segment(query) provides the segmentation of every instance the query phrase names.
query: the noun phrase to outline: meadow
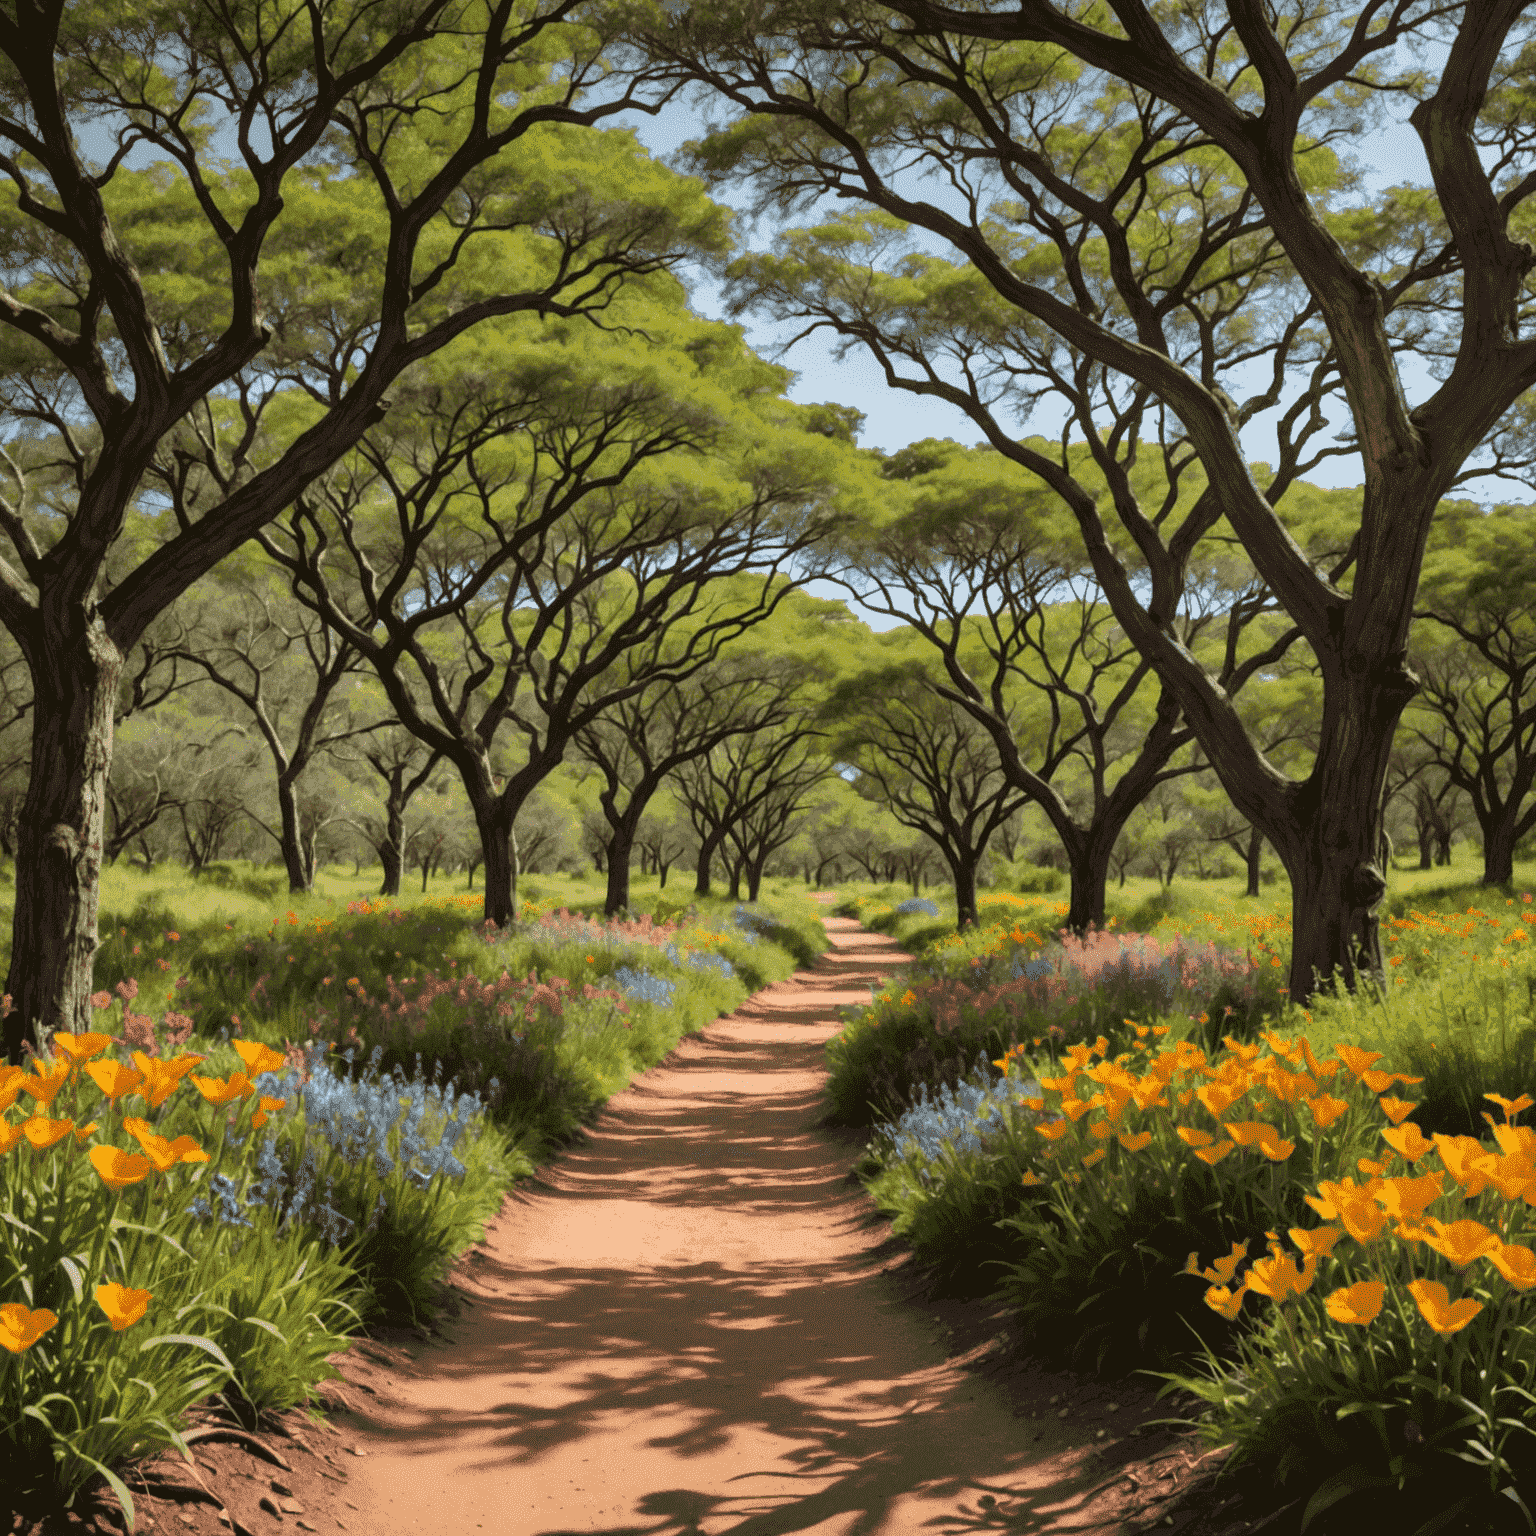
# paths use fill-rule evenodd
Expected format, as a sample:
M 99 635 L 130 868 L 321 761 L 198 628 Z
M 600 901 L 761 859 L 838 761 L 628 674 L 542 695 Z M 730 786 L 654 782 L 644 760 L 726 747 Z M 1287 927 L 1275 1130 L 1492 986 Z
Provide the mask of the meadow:
M 0 1452 L 8 1492 L 23 1513 L 46 1514 L 106 1484 L 133 1525 L 125 1467 L 171 1447 L 188 1457 L 187 1410 L 213 1401 L 232 1423 L 254 1430 L 277 1411 L 307 1406 L 353 1335 L 433 1318 L 451 1262 L 481 1235 L 509 1189 L 576 1136 L 609 1098 L 693 1032 L 827 947 L 817 911 L 793 882 L 768 882 L 753 906 L 635 883 L 631 916 L 604 921 L 601 883 L 557 876 L 524 881 L 518 922 L 503 933 L 481 923 L 482 899 L 454 880 L 386 901 L 371 894 L 378 878 L 322 870 L 313 893 L 291 898 L 273 870 L 224 864 L 191 881 L 182 871 L 105 871 L 91 1031 L 55 1035 L 25 1067 L 0 1067 Z
M 1536 865 L 1518 865 L 1510 889 L 1483 890 L 1471 859 L 1447 869 L 1394 872 L 1384 913 L 1386 985 L 1292 1004 L 1282 983 L 1289 957 L 1289 891 L 1244 898 L 1239 882 L 1134 882 L 1112 892 L 1105 929 L 1079 940 L 1057 930 L 1066 906 L 1053 891 L 983 893 L 979 927 L 958 936 L 942 890 L 916 900 L 900 887 L 842 886 L 840 910 L 900 939 L 918 959 L 849 1017 L 828 1048 L 828 1118 L 873 1132 L 858 1174 L 941 1291 L 1004 1301 L 1031 1356 L 1109 1377 L 1147 1376 L 1202 1403 L 1195 1430 L 1210 1446 L 1232 1446 L 1220 1475 L 1244 1484 L 1296 1531 L 1355 1531 L 1367 1517 L 1409 1534 L 1536 1530 L 1536 1326 L 1524 1293 L 1536 1286 L 1536 1131 L 1521 1122 L 1536 1103 Z

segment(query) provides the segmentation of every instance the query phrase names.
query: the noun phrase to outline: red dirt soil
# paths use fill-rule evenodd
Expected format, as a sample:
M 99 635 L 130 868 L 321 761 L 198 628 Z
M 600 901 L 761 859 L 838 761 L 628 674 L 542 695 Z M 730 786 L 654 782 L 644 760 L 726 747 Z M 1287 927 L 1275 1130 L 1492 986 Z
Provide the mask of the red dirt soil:
M 1147 1385 L 1041 1371 L 1012 1346 L 1005 1312 L 981 1302 L 921 1300 L 922 1276 L 850 1172 L 868 1134 L 820 1126 L 825 1043 L 841 1028 L 838 1008 L 868 1000 L 870 987 L 909 958 L 891 940 L 830 916 L 831 951 L 679 1046 L 605 1106 L 592 1129 L 509 1196 L 483 1243 L 462 1258 L 450 1281 L 459 1298 L 437 1335 L 360 1341 L 337 1361 L 345 1378 L 324 1388 L 325 1423 L 290 1413 L 266 1440 L 288 1465 L 278 1470 L 238 1444 L 199 1444 L 200 1479 L 218 1498 L 176 1505 L 162 1483 L 143 1499 L 139 1529 L 208 1531 L 349 1530 L 376 1536 L 484 1532 L 488 1536 L 775 1536 L 788 1532 L 838 1536 L 994 1531 L 1119 1536 L 1153 1527 L 1216 1536 L 1270 1525 L 1209 1487 L 1216 1464 L 1189 1434 L 1139 1425 L 1173 1412 Z M 167 1456 L 153 1470 L 190 1487 L 186 1463 Z

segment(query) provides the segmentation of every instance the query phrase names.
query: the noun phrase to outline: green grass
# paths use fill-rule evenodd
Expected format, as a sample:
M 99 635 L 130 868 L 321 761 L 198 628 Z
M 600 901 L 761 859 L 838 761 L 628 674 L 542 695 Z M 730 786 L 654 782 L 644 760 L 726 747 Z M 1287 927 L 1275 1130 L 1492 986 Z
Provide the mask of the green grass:
M 324 871 L 312 896 L 291 899 L 269 872 L 234 866 L 196 884 L 177 871 L 108 870 L 97 964 L 92 1071 L 59 1054 L 60 1080 L 7 1068 L 0 1083 L 0 1327 L 19 1349 L 0 1355 L 0 1461 L 28 1470 L 6 1486 L 23 1507 L 45 1515 L 103 1479 L 133 1515 L 122 1466 L 176 1444 L 187 1406 L 217 1396 L 242 1424 L 309 1401 L 333 1354 L 360 1328 L 431 1320 L 452 1259 L 480 1237 L 510 1188 L 591 1121 L 604 1102 L 695 1030 L 826 948 L 818 913 L 795 882 L 769 882 L 743 929 L 734 903 L 636 881 L 632 906 L 645 920 L 602 923 L 602 882 L 555 877 L 523 882 L 521 922 L 505 933 L 483 930 L 480 898 L 447 881 L 387 903 L 373 896 L 374 880 Z M 114 1074 L 188 1054 L 203 1058 L 162 1103 L 141 1093 L 153 1080 L 113 1088 Z M 144 1293 L 142 1316 L 116 1326 L 99 1286 Z M 152 1167 L 144 1152 L 189 1147 L 195 1160 Z

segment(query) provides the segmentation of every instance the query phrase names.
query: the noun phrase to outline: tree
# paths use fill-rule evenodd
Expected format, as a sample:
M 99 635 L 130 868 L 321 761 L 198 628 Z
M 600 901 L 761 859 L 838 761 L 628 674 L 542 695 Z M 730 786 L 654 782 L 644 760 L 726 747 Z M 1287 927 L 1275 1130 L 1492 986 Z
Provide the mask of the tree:
M 812 553 L 841 516 L 834 501 L 851 462 L 847 448 L 799 429 L 800 409 L 781 398 L 788 374 L 753 357 L 735 328 L 695 320 L 671 280 L 652 296 L 613 301 L 609 323 L 636 329 L 620 338 L 551 322 L 533 347 L 523 332 L 492 328 L 436 357 L 389 427 L 368 432 L 340 471 L 297 499 L 289 519 L 256 538 L 290 574 L 296 595 L 373 667 L 400 722 L 459 771 L 483 845 L 486 920 L 503 926 L 516 909 L 509 839 L 523 801 L 558 764 L 578 732 L 648 687 L 684 681 L 817 573 Z M 518 740 L 521 763 L 494 787 L 498 733 Z
M 326 820 L 341 818 L 334 797 L 310 793 L 301 808 L 301 783 L 316 761 L 333 744 L 371 734 L 389 723 L 387 717 L 359 723 L 351 700 L 339 696 L 338 688 L 363 667 L 358 653 L 292 601 L 285 588 L 274 582 L 270 568 L 243 571 L 225 564 L 218 579 L 181 606 L 182 633 L 167 655 L 201 669 L 210 682 L 243 704 L 275 763 L 278 827 L 265 827 L 278 844 L 292 893 L 308 892 L 314 884 L 316 839 Z
M 709 754 L 731 737 L 771 730 L 791 719 L 805 683 L 805 649 L 831 650 L 821 629 L 850 627 L 844 605 L 791 594 L 771 619 L 755 628 L 751 653 L 732 648 L 679 682 L 666 678 L 624 696 L 575 734 L 576 746 L 602 777 L 598 803 L 607 832 L 603 857 L 607 880 L 605 912 L 611 916 L 628 909 L 630 863 L 641 819 L 652 796 L 683 763 Z M 613 682 L 619 682 L 635 661 L 633 652 L 615 668 Z M 649 669 L 655 663 L 645 655 L 640 663 Z
M 802 812 L 808 813 L 811 792 L 834 772 L 830 761 L 820 756 L 814 701 L 802 696 L 799 710 L 778 726 L 729 737 L 709 753 L 685 760 L 674 771 L 672 783 L 677 797 L 686 810 L 698 840 L 695 895 L 711 894 L 711 868 L 718 855 L 728 868 L 732 899 L 739 898 L 741 874 L 747 872 L 754 901 L 762 869 L 768 857 L 798 832 Z
M 1101 590 L 1129 640 L 1154 667 L 1237 809 L 1273 846 L 1290 876 L 1293 908 L 1290 997 L 1303 1002 L 1322 981 L 1380 974 L 1382 792 L 1394 731 L 1419 682 L 1406 663 L 1423 551 L 1442 498 L 1480 472 L 1518 472 L 1531 462 L 1526 393 L 1536 381 L 1536 338 L 1529 329 L 1530 199 L 1536 193 L 1527 74 L 1533 23 L 1522 0 L 1447 7 L 1419 0 L 1342 9 L 1237 1 L 1166 6 L 1128 0 L 1088 8 L 1028 0 L 1003 10 L 906 0 L 832 7 L 766 0 L 752 7 L 631 5 L 624 9 L 639 56 L 707 87 L 729 116 L 692 150 L 691 164 L 718 183 L 749 181 L 780 232 L 774 251 L 742 257 L 732 269 L 734 303 L 868 349 L 893 387 L 955 404 L 998 451 L 1038 476 L 1069 506 Z M 1287 643 L 1310 649 L 1324 686 L 1317 751 L 1306 777 L 1291 778 L 1263 756 L 1218 676 L 1183 644 L 1176 622 L 1191 560 L 1215 533 L 1235 538 L 1290 621 Z M 1344 559 L 1319 568 L 1288 533 L 1279 509 L 1298 479 L 1328 454 L 1358 454 L 1363 484 Z M 1433 184 L 1367 192 L 1335 148 L 1400 101 L 1423 147 Z M 1138 495 L 1133 471 L 1151 459 L 1170 492 L 1198 468 L 1204 488 L 1184 501 Z M 1276 462 L 1252 467 L 1240 432 L 1275 411 Z M 1402 371 L 1409 360 L 1433 373 L 1436 385 L 1411 406 Z M 810 229 L 790 228 L 791 215 L 827 199 L 843 210 Z M 1135 545 L 1141 580 L 1115 554 L 1114 526 Z M 1038 407 L 1052 436 L 1020 435 Z
M 365 764 L 385 785 L 383 816 L 363 816 L 350 823 L 379 857 L 383 874 L 380 895 L 399 896 L 407 843 L 405 816 L 410 802 L 430 779 L 441 758 L 398 723 L 364 737 L 348 756 L 351 762 Z
M 785 722 L 793 708 L 772 669 L 727 654 L 682 682 L 667 681 L 625 698 L 576 734 L 576 745 L 602 776 L 598 800 L 605 831 L 603 860 L 607 879 L 605 911 L 610 917 L 628 910 L 630 866 L 641 819 L 653 795 L 682 763 L 709 753 L 732 736 L 767 729 Z
M 1536 600 L 1536 506 L 1499 506 L 1486 513 L 1475 504 L 1457 503 L 1444 508 L 1428 553 L 1409 655 L 1425 686 L 1405 720 L 1445 781 L 1467 795 L 1483 836 L 1483 885 L 1498 886 L 1512 881 L 1515 846 L 1536 824 Z M 1426 810 L 1433 802 L 1426 784 L 1421 798 Z M 1449 827 L 1443 839 L 1448 857 Z
M 106 779 L 122 659 L 174 598 L 275 517 L 389 412 L 389 390 L 420 362 L 493 315 L 598 317 L 621 279 L 720 244 L 724 219 L 695 185 L 660 171 L 627 136 L 586 131 L 637 100 L 606 82 L 605 37 L 574 20 L 571 0 L 525 5 L 404 0 L 385 17 L 356 0 L 296 11 L 259 0 L 243 7 L 161 7 L 127 27 L 113 10 L 41 0 L 0 21 L 0 155 L 8 178 L 4 210 L 10 285 L 0 298 L 5 354 L 3 441 L 39 438 L 68 491 L 41 508 L 36 480 L 11 453 L 0 522 L 17 562 L 0 564 L 0 617 L 26 656 L 35 702 L 29 792 L 19 830 L 6 1049 L 13 1058 L 38 1030 L 88 1030 Z M 106 556 L 152 492 L 172 503 L 164 542 L 106 593 L 99 589 Z
M 1149 708 L 1150 665 L 1129 644 L 1097 590 L 1055 496 L 992 449 L 964 450 L 954 443 L 929 440 L 910 445 L 883 466 L 886 477 L 906 484 L 911 494 L 907 507 L 859 529 L 847 545 L 853 570 L 840 578 L 867 608 L 899 618 L 939 654 L 943 670 L 933 686 L 990 736 L 1000 771 L 1015 794 L 1041 807 L 1064 847 L 1072 880 L 1067 925 L 1079 933 L 1104 922 L 1105 888 L 1111 851 L 1130 815 L 1165 776 L 1190 771 L 1169 763 L 1190 739 L 1170 690 L 1163 686 Z M 1184 642 L 1193 645 L 1200 620 L 1185 623 Z
M 831 734 L 830 754 L 859 770 L 858 786 L 882 801 L 900 823 L 925 835 L 936 845 L 948 865 L 955 890 L 959 930 L 977 922 L 976 872 L 994 832 L 1028 800 L 1004 772 L 992 736 L 959 703 L 937 690 L 912 642 L 921 638 L 909 632 L 892 631 L 880 637 L 888 664 L 849 678 L 831 693 L 823 718 Z

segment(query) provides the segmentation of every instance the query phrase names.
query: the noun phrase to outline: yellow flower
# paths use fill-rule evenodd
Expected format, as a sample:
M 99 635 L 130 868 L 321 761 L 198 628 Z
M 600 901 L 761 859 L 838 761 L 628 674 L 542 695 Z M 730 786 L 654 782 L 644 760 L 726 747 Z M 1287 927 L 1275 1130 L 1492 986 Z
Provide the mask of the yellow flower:
M 130 1117 L 124 1119 L 124 1129 L 137 1140 L 156 1170 L 163 1173 L 181 1162 L 201 1163 L 210 1161 L 209 1154 L 201 1148 L 190 1135 L 182 1135 L 171 1141 L 156 1134 L 147 1122 L 138 1118 Z
M 1486 1255 L 1504 1279 L 1517 1290 L 1524 1291 L 1536 1285 L 1536 1253 L 1526 1246 L 1506 1244 Z
M 1248 1091 L 1246 1086 L 1240 1087 L 1224 1083 L 1209 1083 L 1197 1089 L 1197 1097 L 1214 1118 L 1218 1118 Z
M 1391 1095 L 1384 1095 L 1377 1101 L 1391 1123 L 1395 1126 L 1399 1124 L 1418 1107 L 1416 1101 L 1407 1101 Z
M 109 1189 L 118 1190 L 139 1182 L 147 1177 L 151 1169 L 149 1157 L 128 1153 L 113 1146 L 97 1146 L 87 1155 L 102 1181 Z
M 13 1125 L 0 1114 L 0 1155 L 9 1152 L 20 1143 L 23 1138 L 23 1131 L 21 1125 Z
M 192 1068 L 205 1059 L 201 1055 L 188 1054 L 169 1060 L 150 1058 L 139 1051 L 133 1051 L 134 1062 L 145 1078 L 144 1094 L 151 1108 L 158 1108 L 170 1095 Z
M 1482 1304 L 1466 1297 L 1451 1304 L 1445 1285 L 1441 1283 L 1417 1278 L 1408 1287 L 1421 1313 L 1434 1331 L 1443 1335 L 1454 1334 L 1469 1324 L 1482 1309 Z
M 275 1098 L 263 1096 L 259 1099 L 258 1109 L 252 1113 L 251 1124 L 254 1129 L 260 1129 L 266 1122 L 270 1114 L 285 1107 L 288 1100 L 281 1098 Z
M 1204 1278 L 1216 1286 L 1229 1284 L 1239 1264 L 1247 1253 L 1249 1242 L 1245 1239 L 1240 1243 L 1234 1242 L 1230 1255 L 1212 1261 L 1212 1265 L 1202 1269 L 1198 1267 L 1198 1252 L 1192 1250 L 1188 1256 L 1183 1273 Z
M 1137 1133 L 1121 1133 L 1118 1137 L 1119 1142 L 1129 1152 L 1138 1152 L 1146 1148 L 1152 1139 L 1152 1132 L 1145 1130 Z
M 1376 1062 L 1382 1058 L 1382 1052 L 1369 1052 L 1351 1045 L 1336 1043 L 1334 1047 L 1335 1052 L 1344 1062 L 1347 1067 L 1358 1079 Z
M 1223 1126 L 1235 1142 L 1242 1146 L 1257 1145 L 1262 1152 L 1273 1161 L 1283 1161 L 1295 1152 L 1295 1143 L 1281 1138 L 1277 1127 L 1267 1122 L 1234 1122 Z
M 57 1324 L 58 1316 L 48 1309 L 31 1310 L 21 1303 L 7 1303 L 0 1306 L 0 1344 L 15 1355 L 21 1353 Z
M 1375 1198 L 1389 1215 L 1401 1221 L 1412 1222 L 1421 1217 L 1428 1206 L 1443 1193 L 1444 1172 L 1430 1172 L 1415 1178 L 1402 1177 L 1389 1179 L 1375 1192 Z
M 1207 1290 L 1204 1300 L 1207 1305 L 1229 1321 L 1236 1319 L 1240 1312 L 1243 1298 L 1247 1291 L 1246 1281 L 1235 1292 L 1223 1286 L 1214 1286 Z
M 61 1057 L 46 1072 L 42 1070 L 41 1061 L 35 1061 L 33 1074 L 24 1075 L 20 1085 L 21 1089 L 31 1095 L 42 1108 L 48 1108 L 71 1075 L 74 1066 L 67 1058 Z
M 277 1072 L 285 1066 L 287 1060 L 283 1054 L 262 1043 L 235 1038 L 232 1042 L 252 1078 L 268 1072 Z
M 1385 1174 L 1391 1165 L 1391 1159 L 1374 1160 L 1360 1157 L 1357 1161 L 1357 1168 L 1369 1177 L 1378 1179 Z
M 1195 1150 L 1195 1155 L 1209 1165 L 1213 1166 L 1228 1154 L 1235 1149 L 1236 1144 L 1228 1139 L 1209 1147 L 1202 1147 Z
M 138 1090 L 145 1080 L 140 1071 L 115 1060 L 87 1063 L 86 1071 L 109 1101 L 114 1103 L 119 1098 Z
M 1021 1180 L 1021 1184 L 1027 1187 L 1039 1186 L 1046 1182 L 1032 1171 L 1024 1174 Z
M 73 1133 L 78 1143 L 83 1143 L 99 1126 L 99 1122 L 94 1120 L 83 1126 L 76 1126 Z
M 82 1063 L 112 1046 L 114 1042 L 111 1036 L 100 1033 L 86 1033 L 77 1035 L 69 1032 L 59 1031 L 53 1034 L 53 1045 L 73 1063 Z
M 1323 1092 L 1312 1098 L 1303 1100 L 1313 1117 L 1314 1122 L 1319 1129 L 1325 1129 L 1348 1111 L 1349 1107 L 1348 1101 Z
M 1496 1093 L 1488 1093 L 1483 1096 L 1498 1105 L 1505 1110 L 1506 1123 L 1512 1123 L 1515 1116 L 1536 1103 L 1536 1098 L 1524 1093 L 1517 1100 L 1510 1100 Z
M 55 1145 L 74 1129 L 74 1121 L 70 1119 L 55 1120 L 35 1115 L 22 1123 L 21 1131 L 35 1148 L 42 1150 Z
M 1038 1125 L 1034 1128 L 1040 1136 L 1048 1140 L 1054 1141 L 1059 1139 L 1066 1134 L 1068 1127 L 1065 1121 L 1059 1120 Z
M 153 1293 L 147 1290 L 136 1290 L 113 1282 L 95 1287 L 95 1300 L 110 1321 L 114 1331 L 121 1331 L 139 1322 L 144 1316 Z
M 245 1072 L 235 1072 L 225 1079 L 192 1075 L 190 1080 L 199 1093 L 211 1104 L 220 1106 L 254 1095 L 256 1089 Z
M 1382 1281 L 1367 1280 L 1336 1290 L 1327 1297 L 1325 1303 L 1328 1314 L 1334 1321 L 1360 1326 L 1369 1325 L 1379 1314 L 1382 1308 L 1386 1286 Z
M 13 1105 L 21 1090 L 22 1084 L 27 1074 L 18 1066 L 0 1064 L 0 1114 Z
M 1400 1073 L 1391 1073 L 1375 1071 L 1367 1071 L 1361 1074 L 1361 1080 L 1371 1092 L 1381 1094 L 1395 1083 L 1400 1082 L 1406 1085 L 1420 1084 L 1425 1080 L 1421 1077 L 1415 1077 Z
M 1082 1157 L 1081 1162 L 1084 1167 L 1092 1167 L 1107 1156 L 1107 1149 L 1102 1147 Z
M 1424 1136 L 1417 1125 L 1410 1122 L 1381 1131 L 1382 1139 L 1410 1164 L 1414 1164 L 1435 1148 L 1435 1143 Z
M 1423 1240 L 1458 1267 L 1465 1267 L 1476 1259 L 1497 1251 L 1502 1245 L 1498 1235 L 1475 1220 L 1465 1219 L 1448 1224 L 1430 1217 L 1429 1224 L 1433 1229 L 1433 1235 L 1425 1235 Z
M 1046 1100 L 1042 1097 L 1021 1097 L 1018 1102 L 1023 1106 L 1037 1112 L 1043 1112 L 1046 1106 Z
M 1299 1272 L 1291 1255 L 1280 1253 L 1278 1249 L 1270 1258 L 1256 1260 L 1250 1268 L 1246 1281 L 1248 1288 L 1268 1297 L 1278 1304 L 1283 1304 L 1293 1297 L 1304 1294 L 1310 1289 L 1315 1276 L 1318 1259 L 1317 1253 L 1306 1253 L 1302 1267 Z
M 1064 1097 L 1061 1104 L 1062 1111 L 1075 1122 L 1085 1115 L 1092 1106 L 1088 1101 L 1073 1097 Z
M 1214 1137 L 1203 1130 L 1192 1127 L 1177 1127 L 1176 1135 L 1188 1145 L 1193 1148 L 1208 1147 L 1214 1142 Z
M 1475 1138 L 1463 1136 L 1449 1136 L 1436 1132 L 1432 1138 L 1441 1162 L 1451 1176 L 1462 1188 L 1466 1198 L 1475 1198 L 1487 1185 L 1489 1181 L 1482 1165 L 1492 1163 L 1487 1148 Z
M 1350 1237 L 1360 1244 L 1369 1243 L 1380 1233 L 1387 1220 L 1387 1214 L 1370 1195 L 1361 1192 L 1352 1199 L 1338 1204 L 1337 1213 Z
M 1288 1228 L 1288 1235 L 1296 1246 L 1306 1255 L 1314 1255 L 1318 1257 L 1329 1257 L 1338 1239 L 1345 1235 L 1342 1226 L 1330 1225 L 1312 1229 Z

